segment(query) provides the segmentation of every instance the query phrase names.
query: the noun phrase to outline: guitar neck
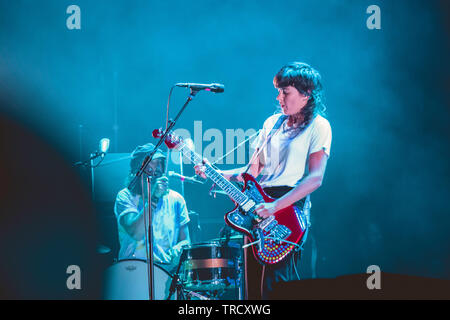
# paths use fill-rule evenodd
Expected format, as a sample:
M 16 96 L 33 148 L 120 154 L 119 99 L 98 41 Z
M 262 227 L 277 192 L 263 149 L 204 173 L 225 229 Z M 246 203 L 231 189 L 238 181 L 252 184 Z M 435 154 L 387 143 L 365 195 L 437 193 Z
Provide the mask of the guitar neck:
M 205 167 L 205 175 L 214 182 L 217 186 L 223 190 L 237 203 L 241 205 L 247 201 L 248 197 L 238 189 L 235 185 L 230 182 L 221 174 L 209 164 L 203 164 Z M 203 160 L 201 156 L 187 146 L 186 144 L 182 143 L 179 149 L 183 154 L 195 164 L 202 164 Z

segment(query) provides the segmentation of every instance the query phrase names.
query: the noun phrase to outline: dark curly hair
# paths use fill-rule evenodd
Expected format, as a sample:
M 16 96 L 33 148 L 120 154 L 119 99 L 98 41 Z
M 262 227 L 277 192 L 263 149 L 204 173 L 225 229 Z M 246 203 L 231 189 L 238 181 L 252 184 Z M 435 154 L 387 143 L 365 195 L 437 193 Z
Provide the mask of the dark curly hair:
M 300 93 L 310 97 L 307 103 L 298 114 L 289 116 L 288 123 L 289 127 L 297 127 L 299 132 L 306 128 L 318 113 L 324 117 L 326 108 L 323 102 L 323 89 L 319 72 L 306 63 L 300 62 L 292 62 L 282 67 L 278 73 L 274 77 L 273 81 L 275 88 L 282 88 L 290 86 L 294 86 Z

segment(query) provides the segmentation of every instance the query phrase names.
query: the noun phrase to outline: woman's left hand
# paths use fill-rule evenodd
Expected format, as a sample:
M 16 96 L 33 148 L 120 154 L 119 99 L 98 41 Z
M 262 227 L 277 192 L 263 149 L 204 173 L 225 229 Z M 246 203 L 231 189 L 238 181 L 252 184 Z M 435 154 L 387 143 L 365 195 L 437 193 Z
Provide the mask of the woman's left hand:
M 273 215 L 278 211 L 277 208 L 277 204 L 275 200 L 274 202 L 268 203 L 264 203 L 257 205 L 257 207 L 255 209 L 256 213 L 262 218 L 267 218 L 272 215 Z

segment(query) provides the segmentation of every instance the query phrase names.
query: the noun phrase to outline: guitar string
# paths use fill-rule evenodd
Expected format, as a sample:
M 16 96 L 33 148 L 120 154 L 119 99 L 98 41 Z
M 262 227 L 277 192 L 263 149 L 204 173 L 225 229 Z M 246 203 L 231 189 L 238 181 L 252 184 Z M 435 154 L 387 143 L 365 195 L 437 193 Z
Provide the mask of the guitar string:
M 261 131 L 261 129 L 260 129 L 252 135 L 250 136 L 239 144 L 234 148 L 230 151 L 215 161 L 210 164 L 214 165 L 216 164 L 220 161 L 236 150 L 242 145 L 251 139 L 255 136 L 259 134 Z
M 223 177 L 221 174 L 217 173 L 215 169 L 210 165 L 206 167 L 205 174 L 208 173 L 211 179 L 215 178 L 216 182 L 219 186 L 230 194 L 237 202 L 241 204 L 245 202 L 249 198 L 243 193 L 235 186 Z M 188 158 L 195 163 L 199 163 L 203 160 L 185 144 L 183 143 L 180 148 L 183 154 Z M 221 181 L 217 181 L 218 177 Z M 210 172 L 206 172 L 208 170 Z
M 239 144 L 225 155 L 218 159 L 209 166 L 210 167 L 206 166 L 206 170 L 213 170 L 213 173 L 209 175 L 221 176 L 222 177 L 220 174 L 216 174 L 216 173 L 213 166 L 227 156 L 236 150 L 243 144 L 245 143 L 259 133 L 262 130 L 258 130 L 258 131 L 251 136 L 250 136 Z M 184 155 L 186 155 L 184 151 L 185 151 L 186 148 L 187 150 L 191 155 L 190 160 L 196 162 L 200 162 L 200 160 L 195 158 L 199 158 L 196 154 L 189 149 L 184 143 L 181 147 L 182 150 Z M 296 243 L 286 240 L 278 238 L 268 237 L 266 237 L 266 239 L 270 239 L 276 241 L 287 243 L 299 248 L 301 251 L 302 247 Z M 261 239 L 258 240 L 253 242 L 242 246 L 243 249 L 261 242 Z M 293 264 L 294 270 L 299 279 L 299 275 L 296 269 L 295 264 Z M 237 189 L 233 184 L 232 186 Z M 225 190 L 229 192 L 231 191 L 227 190 Z M 241 193 L 240 191 L 238 190 Z

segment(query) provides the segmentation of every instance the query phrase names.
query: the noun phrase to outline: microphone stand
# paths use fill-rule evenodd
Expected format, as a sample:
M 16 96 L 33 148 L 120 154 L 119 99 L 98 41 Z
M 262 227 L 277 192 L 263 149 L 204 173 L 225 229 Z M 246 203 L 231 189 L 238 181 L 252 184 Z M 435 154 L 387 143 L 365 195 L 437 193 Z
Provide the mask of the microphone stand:
M 181 176 L 184 176 L 183 169 L 183 156 L 182 152 L 179 153 L 180 167 L 180 172 Z M 185 183 L 184 179 L 181 179 L 181 192 L 183 199 L 185 195 L 184 192 L 184 183 Z
M 181 254 L 177 268 L 177 269 L 174 275 L 173 275 L 169 291 L 169 295 L 167 299 L 167 300 L 171 300 L 172 295 L 174 294 L 176 290 L 180 291 L 179 275 L 180 270 L 182 263 L 183 263 L 185 254 Z
M 129 185 L 128 188 L 132 188 L 136 183 L 138 177 L 140 177 L 145 170 L 148 164 L 149 164 L 160 145 L 162 144 L 168 134 L 174 126 L 175 126 L 176 122 L 190 101 L 194 99 L 192 98 L 197 94 L 198 90 L 195 90 L 191 89 L 191 92 L 187 100 L 175 118 L 175 119 L 169 121 L 169 124 L 167 129 L 161 137 L 156 145 L 154 149 L 145 159 L 141 167 Z
M 146 255 L 148 282 L 149 299 L 154 301 L 154 275 L 153 270 L 154 272 L 153 263 L 153 237 L 152 218 L 151 195 L 151 183 L 152 175 L 147 176 L 147 202 L 148 200 L 147 207 L 147 216 L 145 216 L 146 211 L 144 203 L 144 216 L 146 235 L 146 248 L 147 250 Z
M 152 225 L 151 202 L 151 178 L 152 174 L 147 173 L 146 169 L 148 165 L 152 160 L 156 152 L 159 147 L 163 142 L 168 134 L 172 129 L 175 125 L 178 119 L 187 106 L 189 102 L 193 100 L 194 96 L 198 93 L 199 90 L 191 88 L 190 93 L 186 101 L 176 116 L 174 120 L 170 120 L 167 129 L 161 137 L 156 145 L 154 149 L 145 159 L 142 164 L 140 169 L 130 183 L 127 189 L 132 189 L 136 185 L 138 178 L 142 176 L 144 172 L 148 175 L 147 179 L 148 219 L 148 232 L 146 231 L 147 242 L 149 246 L 149 249 L 147 253 L 147 266 L 149 298 L 150 300 L 154 300 L 154 291 L 153 256 L 153 244 Z M 144 204 L 144 215 L 146 211 Z M 146 217 L 143 218 L 147 221 Z
M 73 165 L 75 167 L 90 168 L 91 174 L 91 188 L 92 200 L 95 200 L 94 176 L 94 169 L 99 166 L 102 161 L 104 160 L 106 153 L 107 152 L 96 151 L 95 153 L 91 153 L 89 159 L 82 161 L 75 162 Z M 101 159 L 98 163 L 94 165 L 94 159 L 101 157 Z
M 89 166 L 92 167 L 96 167 L 100 162 L 96 165 L 94 166 L 92 162 L 92 160 L 97 159 L 95 158 L 101 157 L 103 161 L 103 159 L 106 153 L 107 152 L 102 152 L 96 151 L 96 152 L 90 155 L 90 158 L 84 161 L 79 161 L 74 163 L 73 166 L 76 167 L 80 166 L 85 167 Z

